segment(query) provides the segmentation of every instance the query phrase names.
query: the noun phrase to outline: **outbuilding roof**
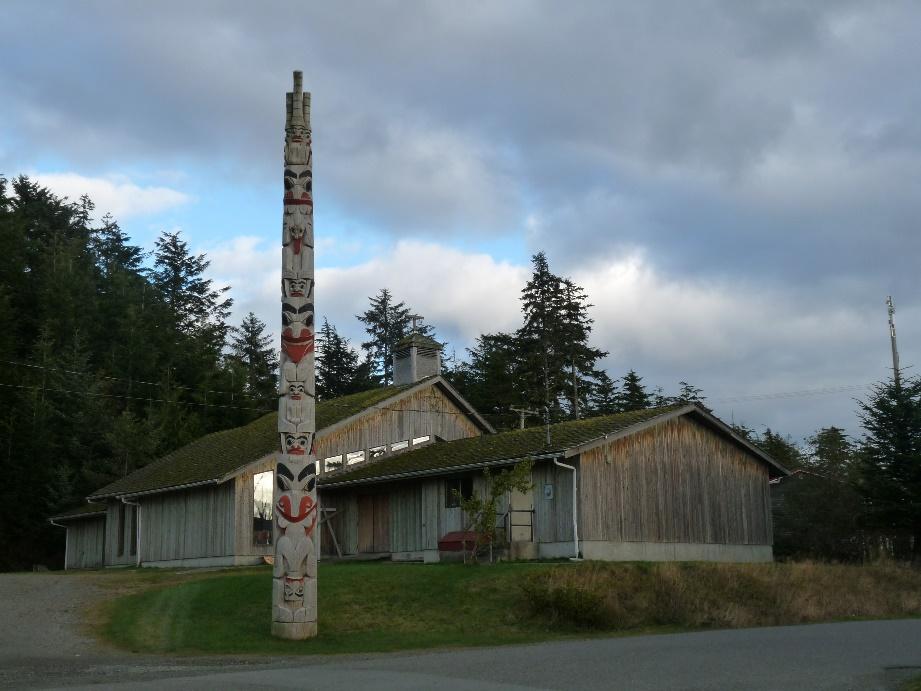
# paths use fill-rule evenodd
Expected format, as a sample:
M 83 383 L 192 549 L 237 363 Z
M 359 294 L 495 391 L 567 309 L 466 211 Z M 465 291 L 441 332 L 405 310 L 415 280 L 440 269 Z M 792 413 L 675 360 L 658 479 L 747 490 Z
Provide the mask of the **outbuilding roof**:
M 688 414 L 743 448 L 768 467 L 771 476 L 788 474 L 786 470 L 761 450 L 738 435 L 702 407 L 692 404 L 660 407 L 559 423 L 550 426 L 550 444 L 547 443 L 547 430 L 544 426 L 432 444 L 421 448 L 328 474 L 320 479 L 320 487 L 327 488 L 397 480 L 413 476 L 442 475 L 474 468 L 507 465 L 528 458 L 570 457 L 607 441 L 638 432 L 675 417 Z
M 90 495 L 90 500 L 171 490 L 223 481 L 247 465 L 278 450 L 277 412 L 265 415 L 246 425 L 208 434 L 137 470 L 133 473 L 117 480 Z M 316 427 L 320 436 L 362 414 L 367 410 L 427 386 L 437 385 L 470 415 L 471 419 L 486 432 L 494 431 L 459 394 L 440 377 L 434 376 L 409 385 L 382 387 L 318 403 L 316 407 Z
M 87 503 L 50 517 L 49 521 L 56 522 L 84 519 L 105 515 L 107 510 L 105 504 L 95 503 Z

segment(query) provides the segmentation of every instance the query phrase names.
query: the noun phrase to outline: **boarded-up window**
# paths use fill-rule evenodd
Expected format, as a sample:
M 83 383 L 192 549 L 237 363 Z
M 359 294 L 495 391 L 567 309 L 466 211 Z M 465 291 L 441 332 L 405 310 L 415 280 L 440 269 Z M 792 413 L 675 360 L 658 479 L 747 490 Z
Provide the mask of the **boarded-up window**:
M 253 542 L 257 545 L 272 545 L 273 525 L 273 509 L 272 505 L 274 477 L 273 471 L 267 471 L 262 473 L 255 474 L 253 480 L 254 485 L 253 498 Z

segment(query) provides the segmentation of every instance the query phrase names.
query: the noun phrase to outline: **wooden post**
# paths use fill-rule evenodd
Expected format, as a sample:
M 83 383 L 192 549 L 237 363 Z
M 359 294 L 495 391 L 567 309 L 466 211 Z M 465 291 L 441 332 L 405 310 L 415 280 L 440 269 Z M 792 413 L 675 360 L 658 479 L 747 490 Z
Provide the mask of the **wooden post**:
M 294 71 L 294 91 L 287 94 L 284 160 L 284 178 L 282 270 L 282 322 L 278 427 L 280 446 L 275 472 L 275 549 L 272 620 L 272 635 L 289 639 L 304 639 L 317 635 L 317 571 L 318 503 L 316 489 L 314 323 L 314 248 L 310 111 L 310 94 L 302 91 L 302 72 Z

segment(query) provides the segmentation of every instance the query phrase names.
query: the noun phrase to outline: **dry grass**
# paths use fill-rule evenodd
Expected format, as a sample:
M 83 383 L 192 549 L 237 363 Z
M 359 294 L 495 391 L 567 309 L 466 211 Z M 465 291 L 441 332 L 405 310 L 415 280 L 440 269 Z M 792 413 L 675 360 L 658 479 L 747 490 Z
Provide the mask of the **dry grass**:
M 587 562 L 570 569 L 555 569 L 530 575 L 523 585 L 532 612 L 556 625 L 609 630 L 627 630 L 659 625 L 686 628 L 728 628 L 795 624 L 856 618 L 883 618 L 921 615 L 921 570 L 892 564 L 852 566 L 803 562 L 770 564 L 642 563 L 620 564 Z

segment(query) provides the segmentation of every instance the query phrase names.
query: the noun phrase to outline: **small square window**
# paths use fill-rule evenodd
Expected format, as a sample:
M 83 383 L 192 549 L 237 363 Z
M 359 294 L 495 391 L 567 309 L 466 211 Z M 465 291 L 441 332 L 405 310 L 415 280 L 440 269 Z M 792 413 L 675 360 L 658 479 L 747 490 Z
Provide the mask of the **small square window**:
M 386 446 L 378 446 L 369 449 L 369 458 L 373 459 L 378 458 L 386 454 Z
M 470 499 L 473 495 L 473 479 L 469 477 L 464 478 L 456 478 L 447 480 L 445 484 L 446 489 L 445 504 L 445 508 L 456 508 L 460 506 L 460 499 Z

